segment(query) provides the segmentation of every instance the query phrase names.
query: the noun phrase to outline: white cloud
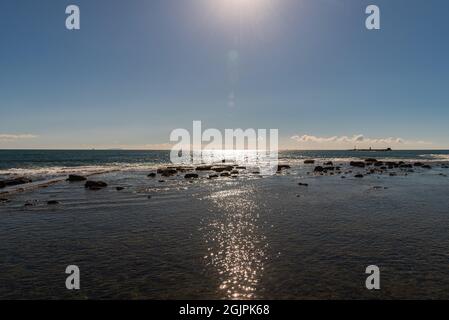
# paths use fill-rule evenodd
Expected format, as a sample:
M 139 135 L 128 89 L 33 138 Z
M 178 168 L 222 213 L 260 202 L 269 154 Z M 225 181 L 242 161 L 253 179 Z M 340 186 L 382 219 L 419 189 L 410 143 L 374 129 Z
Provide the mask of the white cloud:
M 38 136 L 30 134 L 0 134 L 0 141 L 12 141 L 26 139 L 33 139 L 38 137 Z
M 371 147 L 376 148 L 385 148 L 389 147 L 394 148 L 405 148 L 409 146 L 427 145 L 431 145 L 431 143 L 423 141 L 413 141 L 397 137 L 375 138 L 366 137 L 360 133 L 356 135 L 348 136 L 341 136 L 321 137 L 310 135 L 296 135 L 291 137 L 291 140 L 295 141 L 301 147 L 324 148 L 367 148 Z

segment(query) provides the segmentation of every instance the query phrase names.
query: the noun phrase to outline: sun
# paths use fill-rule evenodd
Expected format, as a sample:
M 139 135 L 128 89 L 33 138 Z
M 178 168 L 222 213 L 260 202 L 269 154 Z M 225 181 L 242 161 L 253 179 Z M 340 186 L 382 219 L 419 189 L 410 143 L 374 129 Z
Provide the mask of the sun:
M 232 23 L 238 22 L 241 23 L 245 23 L 246 22 L 251 23 L 251 21 L 259 20 L 263 17 L 269 14 L 273 0 L 214 0 L 208 2 L 222 18 Z

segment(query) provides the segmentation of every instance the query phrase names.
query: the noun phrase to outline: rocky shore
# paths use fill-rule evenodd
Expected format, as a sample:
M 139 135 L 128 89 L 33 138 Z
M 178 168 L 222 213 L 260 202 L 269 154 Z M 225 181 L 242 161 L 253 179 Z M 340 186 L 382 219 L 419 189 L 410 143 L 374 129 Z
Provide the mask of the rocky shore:
M 369 176 L 404 177 L 416 173 L 427 172 L 434 168 L 439 169 L 449 169 L 449 165 L 445 163 L 434 163 L 411 161 L 388 161 L 371 158 L 361 160 L 345 161 L 332 161 L 320 159 L 304 159 L 301 164 L 293 166 L 289 164 L 278 164 L 276 175 L 297 175 L 299 169 L 304 169 L 306 177 L 331 176 L 339 176 L 343 179 L 353 178 L 362 179 Z M 166 166 L 160 167 L 151 172 L 145 173 L 146 177 L 158 184 L 163 184 L 170 180 L 185 181 L 189 183 L 204 179 L 237 179 L 243 177 L 261 177 L 260 171 L 256 168 L 250 168 L 237 163 L 221 163 L 219 164 L 205 164 L 194 166 Z M 71 174 L 67 177 L 56 179 L 42 183 L 33 183 L 32 179 L 27 177 L 14 177 L 0 181 L 0 204 L 7 204 L 15 194 L 41 188 L 45 188 L 52 184 L 65 182 L 74 186 L 79 185 L 88 191 L 97 191 L 110 188 L 109 184 L 100 180 L 90 180 L 88 177 L 96 174 L 85 175 Z M 127 187 L 119 185 L 112 187 L 117 191 L 123 191 Z M 59 205 L 60 201 L 48 200 L 47 205 Z M 32 200 L 26 202 L 23 206 L 32 206 L 36 204 Z M 308 187 L 309 183 L 299 182 L 299 186 Z M 439 176 L 447 177 L 447 173 L 439 172 Z

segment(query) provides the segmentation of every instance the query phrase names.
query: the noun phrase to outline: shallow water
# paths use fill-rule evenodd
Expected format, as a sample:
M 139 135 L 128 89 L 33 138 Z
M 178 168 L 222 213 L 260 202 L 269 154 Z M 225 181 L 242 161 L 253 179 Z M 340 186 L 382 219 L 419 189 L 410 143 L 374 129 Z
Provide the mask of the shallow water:
M 82 184 L 63 182 L 28 193 L 20 193 L 13 196 L 10 203 L 0 204 L 0 298 L 15 298 L 185 299 L 294 299 L 449 298 L 449 270 L 448 266 L 449 186 L 448 170 L 437 166 L 430 170 L 419 169 L 407 175 L 400 171 L 398 176 L 372 175 L 359 179 L 353 177 L 357 170 L 343 179 L 339 176 L 322 176 L 308 175 L 314 166 L 299 165 L 279 175 L 263 177 L 243 172 L 238 178 L 200 179 L 191 183 L 180 177 L 166 178 L 165 183 L 146 177 L 147 171 L 118 171 L 95 176 L 96 180 L 108 181 L 110 187 L 99 191 L 87 191 Z M 81 268 L 81 291 L 74 292 L 65 289 L 65 267 L 72 263 Z M 381 268 L 381 291 L 372 292 L 365 289 L 365 268 L 373 263 Z M 48 200 L 58 200 L 61 204 L 54 206 L 46 205 Z M 24 202 L 35 200 L 35 206 L 24 207 Z M 125 190 L 117 192 L 115 186 L 124 186 Z M 297 182 L 308 183 L 309 187 L 299 186 Z

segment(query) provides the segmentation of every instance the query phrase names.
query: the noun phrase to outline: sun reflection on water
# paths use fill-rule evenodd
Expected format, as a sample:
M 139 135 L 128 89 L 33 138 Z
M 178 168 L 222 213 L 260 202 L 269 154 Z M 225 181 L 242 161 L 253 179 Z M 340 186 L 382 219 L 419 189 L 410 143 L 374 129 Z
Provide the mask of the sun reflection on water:
M 227 299 L 253 299 L 257 297 L 257 291 L 263 270 L 266 257 L 266 240 L 259 226 L 259 207 L 252 197 L 254 190 L 231 189 L 212 193 L 208 198 L 213 204 L 211 209 L 212 219 L 208 222 L 206 230 L 206 239 L 208 246 L 208 253 L 205 257 L 207 264 L 213 267 L 217 273 L 221 282 L 219 289 Z

